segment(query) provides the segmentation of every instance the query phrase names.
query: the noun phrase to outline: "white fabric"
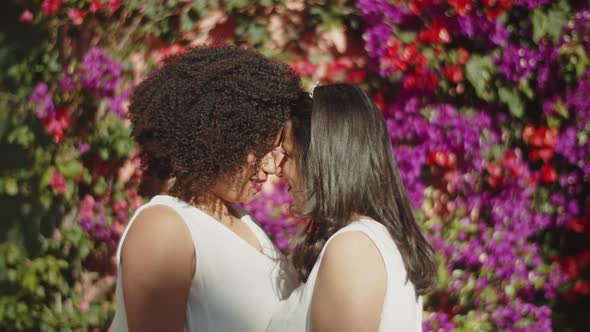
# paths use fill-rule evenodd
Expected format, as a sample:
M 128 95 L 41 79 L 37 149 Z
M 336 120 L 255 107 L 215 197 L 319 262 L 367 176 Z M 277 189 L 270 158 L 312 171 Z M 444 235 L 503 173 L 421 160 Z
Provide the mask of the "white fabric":
M 283 256 L 260 227 L 246 214 L 242 219 L 255 234 L 263 248 L 263 254 L 257 250 L 236 234 L 202 211 L 182 201 L 170 196 L 161 195 L 155 197 L 136 211 L 122 236 L 117 253 L 117 260 L 119 269 L 116 291 L 117 310 L 110 329 L 111 332 L 127 331 L 127 323 L 123 293 L 122 274 L 126 272 L 121 268 L 120 261 L 121 248 L 126 236 L 136 217 L 144 208 L 156 205 L 164 205 L 172 208 L 182 217 L 191 235 L 196 252 L 196 273 L 191 286 L 186 308 L 185 331 L 221 331 L 225 332 L 240 331 L 264 331 L 272 314 L 278 306 L 281 300 L 286 298 L 297 285 L 296 275 Z
M 303 284 L 292 293 L 287 300 L 282 302 L 278 310 L 274 313 L 268 328 L 267 332 L 297 332 L 310 331 L 311 315 L 310 311 L 314 286 L 324 252 L 329 242 L 338 235 L 344 232 L 355 231 L 364 233 L 374 242 L 382 257 L 385 265 L 387 276 L 387 284 L 386 293 L 379 330 L 383 332 L 397 331 L 404 332 L 422 332 L 422 297 L 416 299 L 414 287 L 411 282 L 406 283 L 406 271 L 399 250 L 385 227 L 381 224 L 372 220 L 359 220 L 351 223 L 334 234 L 326 243 L 308 278 L 307 283 Z

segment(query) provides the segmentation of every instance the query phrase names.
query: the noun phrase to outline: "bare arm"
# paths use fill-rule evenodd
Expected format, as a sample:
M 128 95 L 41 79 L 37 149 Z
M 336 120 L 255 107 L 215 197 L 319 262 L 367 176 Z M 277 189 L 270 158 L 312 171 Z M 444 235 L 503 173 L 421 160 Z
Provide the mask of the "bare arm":
M 361 232 L 344 232 L 330 241 L 322 259 L 314 289 L 311 308 L 311 324 L 313 332 L 337 331 L 341 332 L 354 331 L 378 331 L 385 297 L 387 276 L 382 258 L 378 250 L 368 236 Z
M 163 206 L 155 206 L 146 209 L 140 213 L 129 231 L 122 248 L 121 259 L 123 290 L 129 331 L 183 331 L 185 318 L 186 305 L 191 283 L 194 276 L 196 260 L 195 251 L 189 231 L 180 216 L 173 209 Z

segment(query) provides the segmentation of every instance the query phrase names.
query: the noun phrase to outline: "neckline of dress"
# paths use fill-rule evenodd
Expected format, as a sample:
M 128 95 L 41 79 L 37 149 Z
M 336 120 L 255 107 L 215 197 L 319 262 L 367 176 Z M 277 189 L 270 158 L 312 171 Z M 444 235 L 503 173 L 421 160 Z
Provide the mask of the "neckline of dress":
M 244 246 L 248 247 L 256 256 L 261 256 L 262 258 L 272 260 L 272 257 L 264 253 L 265 249 L 267 249 L 263 240 L 259 234 L 260 230 L 254 229 L 255 222 L 251 218 L 249 214 L 245 214 L 241 217 L 239 219 L 246 224 L 248 228 L 254 235 L 260 244 L 261 250 L 259 250 L 253 246 L 244 239 L 213 217 L 202 210 L 188 203 L 173 196 L 161 194 L 153 197 L 152 200 L 166 201 L 174 203 L 181 204 L 193 209 L 205 218 L 209 223 L 214 224 L 224 233 L 228 234 L 228 236 L 233 237 Z

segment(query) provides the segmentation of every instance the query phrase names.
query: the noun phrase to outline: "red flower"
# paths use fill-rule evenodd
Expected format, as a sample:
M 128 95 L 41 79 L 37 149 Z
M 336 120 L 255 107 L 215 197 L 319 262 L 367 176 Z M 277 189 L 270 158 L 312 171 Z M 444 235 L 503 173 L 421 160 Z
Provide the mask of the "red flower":
M 554 168 L 551 164 L 544 164 L 541 169 L 541 175 L 540 180 L 544 183 L 552 183 L 556 181 L 557 179 L 557 174 Z
M 68 15 L 74 25 L 80 25 L 83 23 L 85 14 L 83 11 L 77 8 L 73 8 L 68 10 Z
M 90 2 L 89 10 L 94 14 L 98 12 L 99 10 L 103 8 L 104 4 L 101 0 L 92 0 L 91 4 Z
M 410 73 L 405 76 L 403 84 L 404 88 L 409 89 L 413 89 L 418 88 L 420 87 L 420 83 L 419 83 L 421 79 L 416 73 Z
M 385 104 L 383 94 L 382 92 L 378 92 L 373 96 L 373 100 L 375 104 L 383 114 L 385 111 Z
M 583 233 L 586 228 L 587 224 L 587 220 L 586 219 L 582 217 L 578 217 L 571 220 L 567 225 L 567 229 L 571 230 L 574 232 L 579 233 Z
M 578 280 L 575 284 L 573 288 L 573 291 L 577 294 L 584 295 L 586 295 L 590 294 L 590 286 L 588 282 L 580 280 Z
M 440 79 L 433 73 L 429 73 L 427 76 L 427 82 L 426 84 L 429 89 L 433 91 L 437 89 L 439 85 Z
M 427 159 L 427 163 L 430 165 L 437 165 L 442 167 L 446 167 L 448 164 L 448 157 L 446 153 L 442 151 L 435 150 L 435 151 L 430 152 Z
M 300 75 L 305 76 L 312 76 L 316 71 L 316 67 L 311 63 L 307 61 L 291 61 L 287 63 L 292 67 L 294 71 Z
M 547 129 L 546 127 L 539 127 L 534 133 L 534 134 L 531 139 L 530 143 L 535 146 L 538 147 L 544 146 L 543 145 L 544 139 Z
M 404 48 L 399 56 L 401 60 L 407 63 L 411 63 L 418 52 L 417 47 L 414 43 L 410 44 L 409 44 Z
M 48 117 L 43 120 L 43 124 L 50 135 L 52 135 L 54 142 L 58 143 L 64 140 L 65 138 L 64 130 L 68 128 L 72 124 L 72 119 L 68 116 L 66 108 L 59 108 L 54 117 Z
M 408 6 L 411 11 L 416 15 L 421 15 L 425 8 L 427 8 L 431 6 L 432 0 L 414 0 L 409 2 Z
M 449 4 L 453 7 L 456 13 L 462 16 L 466 16 L 471 10 L 473 8 L 471 2 L 471 0 L 448 0 Z
M 435 20 L 431 26 L 425 30 L 424 30 L 418 35 L 418 40 L 429 43 L 447 43 L 451 42 L 451 36 L 448 29 L 446 25 L 443 21 L 439 20 Z
M 535 134 L 536 129 L 535 128 L 532 124 L 527 124 L 524 128 L 522 134 L 523 140 L 528 143 L 529 142 L 530 142 L 532 138 Z
M 41 7 L 42 11 L 45 16 L 49 16 L 58 14 L 62 4 L 62 0 L 44 0 Z
M 489 163 L 488 165 L 487 163 L 486 169 L 491 177 L 502 177 L 503 171 L 500 165 L 496 163 Z
M 470 53 L 465 48 L 461 47 L 459 47 L 457 51 L 456 58 L 458 63 L 461 64 L 466 64 L 470 58 Z
M 356 84 L 360 84 L 364 82 L 367 74 L 365 70 L 359 69 L 349 69 L 347 72 L 346 81 L 349 82 Z
M 159 49 L 159 52 L 163 58 L 173 55 L 181 53 L 185 50 L 185 48 L 182 44 L 175 43 L 175 44 Z
M 557 141 L 558 133 L 558 129 L 554 128 L 550 129 L 546 129 L 543 136 L 543 145 L 546 147 L 553 149 L 555 146 Z
M 109 0 L 107 6 L 110 12 L 113 13 L 119 9 L 121 1 L 119 0 Z
M 534 149 L 529 152 L 529 157 L 531 161 L 536 162 L 540 160 L 542 160 L 547 163 L 548 162 L 553 158 L 554 154 L 554 150 L 552 149 L 547 148 L 543 148 L 541 149 Z
M 451 152 L 451 153 L 448 154 L 448 158 L 447 167 L 451 169 L 455 169 L 457 165 L 457 158 L 455 154 Z
M 503 159 L 502 162 L 504 167 L 509 168 L 515 167 L 517 164 L 517 156 L 515 152 L 510 150 L 511 151 L 505 151 L 503 155 Z
M 26 24 L 27 24 L 31 23 L 33 19 L 33 14 L 28 10 L 24 10 L 19 17 L 19 22 Z
M 459 83 L 464 80 L 464 75 L 461 68 L 458 64 L 454 64 L 452 65 L 448 65 L 443 68 L 443 72 L 446 78 L 451 81 L 455 83 Z
M 500 7 L 505 10 L 510 10 L 512 8 L 513 4 L 513 0 L 499 0 L 498 3 L 499 7 Z
M 502 14 L 503 11 L 507 11 L 511 9 L 513 5 L 513 0 L 483 0 L 485 7 L 486 16 L 488 20 L 496 20 L 498 16 Z
M 486 17 L 489 21 L 493 21 L 497 20 L 498 16 L 500 16 L 501 15 L 503 11 L 501 9 L 497 8 L 486 8 L 485 11 Z
M 550 161 L 553 158 L 554 154 L 554 150 L 552 149 L 545 148 L 543 149 L 539 149 L 538 152 L 539 158 L 543 160 L 546 163 Z
M 57 193 L 64 194 L 67 192 L 67 185 L 65 179 L 65 177 L 60 173 L 54 169 L 53 168 L 51 178 L 49 184 Z
M 503 184 L 503 178 L 501 177 L 488 177 L 487 181 L 489 185 L 493 188 L 497 188 Z
M 495 163 L 490 163 L 486 165 L 486 169 L 489 174 L 489 176 L 487 180 L 488 183 L 491 187 L 496 188 L 503 184 L 503 170 L 501 166 L 499 164 Z
M 574 278 L 578 276 L 579 272 L 580 271 L 579 266 L 574 257 L 564 257 L 561 261 L 561 265 L 568 276 L 573 279 Z

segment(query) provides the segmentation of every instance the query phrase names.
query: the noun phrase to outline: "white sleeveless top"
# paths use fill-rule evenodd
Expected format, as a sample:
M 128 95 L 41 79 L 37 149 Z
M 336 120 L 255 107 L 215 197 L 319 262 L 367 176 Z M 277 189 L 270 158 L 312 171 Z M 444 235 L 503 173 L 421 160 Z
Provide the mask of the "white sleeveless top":
M 273 315 L 267 331 L 272 332 L 296 332 L 311 331 L 311 306 L 313 291 L 321 260 L 328 244 L 334 237 L 344 232 L 356 231 L 366 234 L 374 243 L 378 249 L 384 261 L 387 277 L 387 283 L 385 299 L 379 327 L 379 331 L 384 332 L 394 331 L 407 332 L 417 332 L 422 331 L 422 297 L 416 299 L 414 287 L 411 282 L 406 282 L 406 272 L 401 255 L 385 226 L 373 220 L 361 220 L 352 223 L 341 229 L 329 238 L 310 274 L 306 283 L 295 290 Z
M 298 281 L 293 269 L 289 266 L 285 258 L 259 226 L 246 214 L 242 219 L 257 237 L 263 249 L 261 253 L 236 234 L 207 214 L 188 204 L 171 196 L 158 195 L 139 208 L 129 222 L 121 238 L 117 252 L 118 272 L 116 291 L 117 310 L 110 329 L 111 332 L 128 331 L 123 292 L 122 276 L 125 272 L 120 263 L 121 248 L 126 236 L 136 217 L 146 206 L 163 205 L 173 208 L 183 219 L 192 238 L 196 254 L 196 273 L 191 285 L 186 307 L 186 318 L 183 331 L 222 331 L 226 332 L 239 331 L 264 331 L 268 324 L 272 314 L 277 308 L 281 300 L 286 298 L 297 285 Z

